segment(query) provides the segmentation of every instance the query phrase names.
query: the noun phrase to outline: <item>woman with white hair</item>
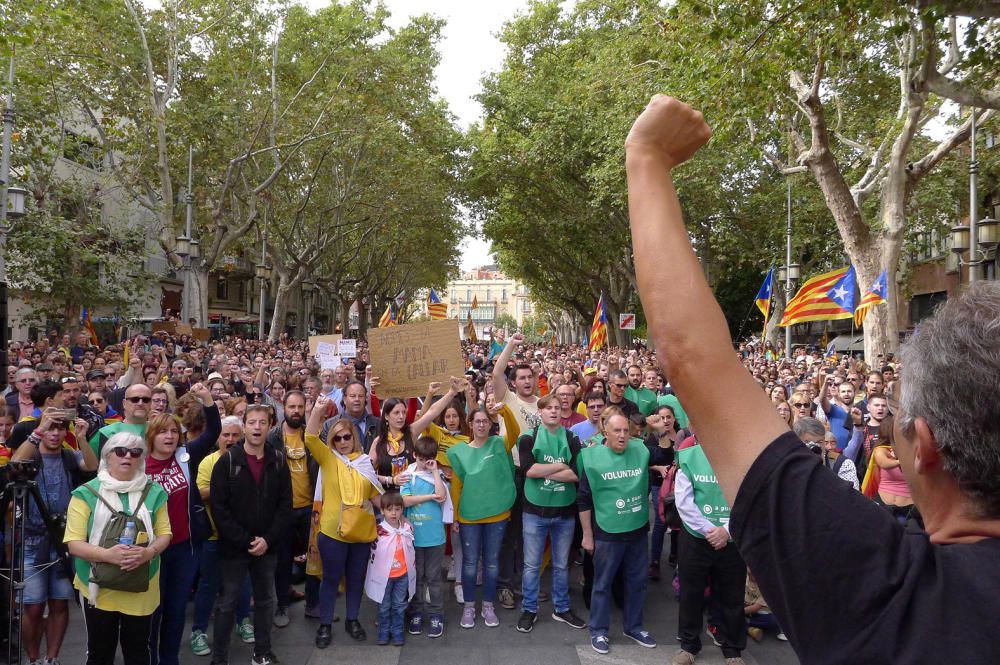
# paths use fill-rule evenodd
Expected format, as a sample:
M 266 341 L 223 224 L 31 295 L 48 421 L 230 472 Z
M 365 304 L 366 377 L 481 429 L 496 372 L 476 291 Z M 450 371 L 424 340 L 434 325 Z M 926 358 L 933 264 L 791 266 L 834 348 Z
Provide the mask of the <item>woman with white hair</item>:
M 87 665 L 112 665 L 120 643 L 124 665 L 146 665 L 150 658 L 148 640 L 152 615 L 159 604 L 159 557 L 171 541 L 170 521 L 167 512 L 167 495 L 161 486 L 147 479 L 145 472 L 146 447 L 141 437 L 129 432 L 119 432 L 108 439 L 102 450 L 97 477 L 74 490 L 69 506 L 64 541 L 74 558 L 74 585 L 83 597 L 88 639 Z M 120 513 L 128 515 L 128 522 L 116 545 L 107 539 L 115 523 L 121 522 Z

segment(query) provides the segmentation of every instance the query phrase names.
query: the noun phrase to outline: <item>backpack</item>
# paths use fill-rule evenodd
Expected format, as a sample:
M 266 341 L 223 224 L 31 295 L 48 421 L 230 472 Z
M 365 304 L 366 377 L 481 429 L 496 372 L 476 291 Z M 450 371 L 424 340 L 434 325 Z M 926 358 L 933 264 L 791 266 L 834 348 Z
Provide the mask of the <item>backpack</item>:
M 105 589 L 138 593 L 149 590 L 150 562 L 147 561 L 135 569 L 125 572 L 115 563 L 93 563 L 90 581 Z M 149 542 L 148 533 L 141 545 L 139 534 L 146 534 L 145 524 L 140 520 L 136 519 L 135 515 L 146 499 L 154 483 L 147 482 L 136 505 L 130 513 L 113 508 L 102 496 L 89 485 L 83 485 L 102 502 L 112 514 L 103 531 L 98 544 L 103 548 L 109 549 L 119 544 L 121 535 L 129 522 L 133 522 L 137 531 L 136 546 L 147 547 Z

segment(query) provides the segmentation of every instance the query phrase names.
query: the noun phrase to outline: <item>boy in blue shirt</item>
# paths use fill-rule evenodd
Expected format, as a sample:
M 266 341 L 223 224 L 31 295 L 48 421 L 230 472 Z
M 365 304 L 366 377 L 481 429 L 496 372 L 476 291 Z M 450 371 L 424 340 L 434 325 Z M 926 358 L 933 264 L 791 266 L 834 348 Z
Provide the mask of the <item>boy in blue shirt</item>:
M 407 469 L 411 479 L 399 490 L 404 502 L 406 517 L 413 526 L 415 552 L 416 592 L 409 606 L 408 632 L 415 635 L 422 633 L 425 608 L 429 617 L 428 637 L 437 638 L 443 634 L 443 611 L 442 570 L 446 537 L 444 523 L 453 519 L 445 513 L 451 512 L 450 497 L 437 464 L 438 445 L 435 439 L 421 436 L 414 444 L 414 456 L 417 462 Z M 425 599 L 427 594 L 429 590 L 429 603 Z

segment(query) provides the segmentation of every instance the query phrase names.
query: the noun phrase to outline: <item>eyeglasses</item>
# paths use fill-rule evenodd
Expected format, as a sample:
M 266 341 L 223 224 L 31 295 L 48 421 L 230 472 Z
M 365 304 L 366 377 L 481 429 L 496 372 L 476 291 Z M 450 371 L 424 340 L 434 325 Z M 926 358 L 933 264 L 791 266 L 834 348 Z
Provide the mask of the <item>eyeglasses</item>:
M 792 406 L 796 408 L 807 408 L 811 405 L 807 402 L 808 403 L 792 403 Z
M 38 379 L 34 378 L 25 378 L 17 380 L 17 383 L 25 384 L 28 383 L 36 383 Z
M 125 399 L 130 402 L 134 404 L 140 403 L 148 404 L 152 401 L 152 397 L 133 396 L 131 397 L 126 397 Z
M 117 457 L 122 458 L 129 456 L 135 459 L 140 458 L 143 453 L 143 449 L 139 448 L 129 448 L 120 446 L 112 448 L 112 451 Z
M 90 400 L 92 404 L 102 404 L 106 401 L 102 398 L 97 398 L 99 399 L 94 399 Z
M 79 379 L 74 376 L 69 376 L 61 378 L 60 382 L 61 384 L 74 383 L 79 383 Z
M 628 384 L 626 383 L 612 383 L 611 386 L 622 389 L 626 388 Z
M 330 438 L 334 443 L 338 443 L 342 441 L 349 441 L 353 439 L 353 434 L 348 433 L 343 435 L 334 435 Z

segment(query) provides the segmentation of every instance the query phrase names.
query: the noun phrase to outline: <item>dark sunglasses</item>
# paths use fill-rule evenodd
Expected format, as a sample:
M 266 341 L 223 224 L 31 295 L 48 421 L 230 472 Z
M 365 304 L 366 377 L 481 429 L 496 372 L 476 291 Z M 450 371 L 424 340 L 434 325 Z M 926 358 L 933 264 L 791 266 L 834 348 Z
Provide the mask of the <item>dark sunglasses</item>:
M 92 404 L 102 404 L 106 401 L 102 398 L 96 398 L 98 399 L 94 399 L 90 400 Z
M 792 406 L 796 408 L 807 408 L 811 405 L 808 403 L 792 403 Z
M 350 433 L 342 435 L 334 435 L 331 439 L 334 443 L 338 443 L 342 441 L 349 441 L 353 439 L 353 435 Z
M 611 385 L 618 388 L 625 388 L 629 385 L 626 383 L 612 383 Z
M 130 456 L 134 459 L 140 458 L 144 451 L 140 448 L 129 448 L 120 446 L 112 448 L 112 452 L 119 458 L 125 458 L 126 456 Z
M 130 402 L 134 404 L 141 403 L 148 404 L 152 401 L 152 397 L 131 396 L 133 397 L 126 397 L 125 399 Z

